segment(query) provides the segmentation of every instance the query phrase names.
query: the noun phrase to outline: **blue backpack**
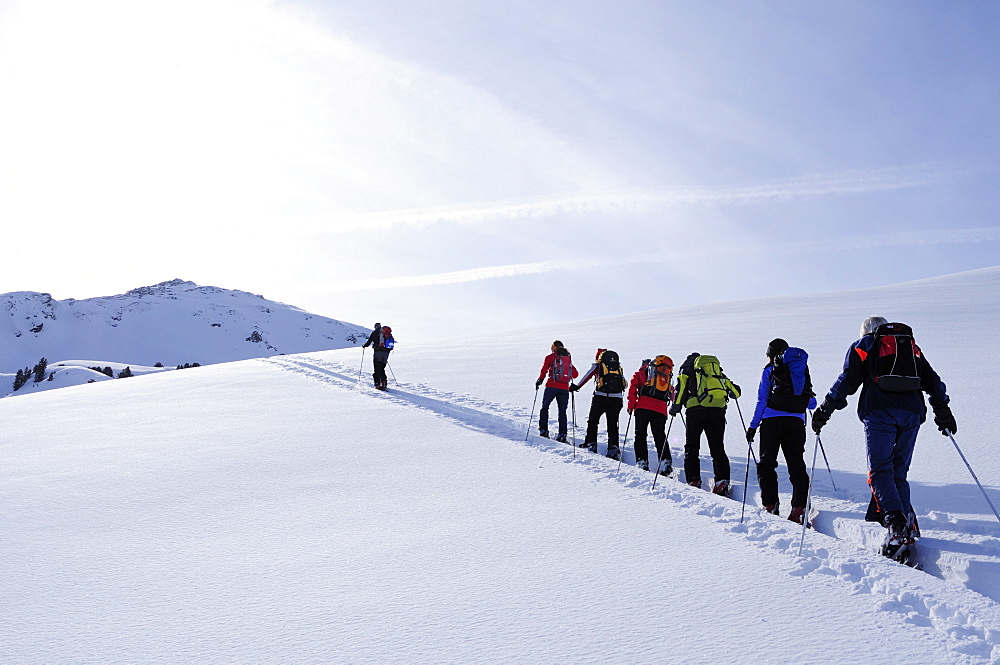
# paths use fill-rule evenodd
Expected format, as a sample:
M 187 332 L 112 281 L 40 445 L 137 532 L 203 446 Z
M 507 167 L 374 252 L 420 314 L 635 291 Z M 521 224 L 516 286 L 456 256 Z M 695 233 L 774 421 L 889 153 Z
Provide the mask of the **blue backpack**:
M 767 402 L 769 408 L 789 413 L 805 413 L 811 400 L 816 395 L 813 391 L 807 363 L 808 355 L 802 348 L 790 347 L 772 361 L 772 369 L 770 377 L 770 390 Z

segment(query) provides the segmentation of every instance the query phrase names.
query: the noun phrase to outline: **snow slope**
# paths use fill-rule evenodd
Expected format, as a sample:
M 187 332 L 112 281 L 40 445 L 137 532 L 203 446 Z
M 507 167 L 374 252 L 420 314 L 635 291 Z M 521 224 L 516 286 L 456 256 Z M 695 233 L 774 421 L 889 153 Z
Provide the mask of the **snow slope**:
M 910 324 L 923 351 L 947 385 L 958 424 L 957 440 L 981 481 L 990 487 L 992 503 L 1000 509 L 1000 458 L 994 452 L 999 415 L 995 387 L 1000 368 L 1000 266 L 887 287 L 687 307 L 584 322 L 558 328 L 536 329 L 428 347 L 399 347 L 392 359 L 401 380 L 416 377 L 425 384 L 523 407 L 527 424 L 535 379 L 552 339 L 561 339 L 574 354 L 575 365 L 588 368 L 597 347 L 615 348 L 629 373 L 638 369 L 641 359 L 665 352 L 678 364 L 692 351 L 718 355 L 727 374 L 749 394 L 738 405 L 748 423 L 768 341 L 778 336 L 809 351 L 811 372 L 817 393 L 824 395 L 840 372 L 846 352 L 865 317 L 875 314 Z M 910 474 L 914 501 L 924 536 L 922 563 L 927 571 L 1000 600 L 1000 526 L 950 441 L 927 423 L 918 439 Z M 860 522 L 869 499 L 863 429 L 855 414 L 856 396 L 848 409 L 835 413 L 821 438 L 834 474 L 832 482 L 820 456 L 814 478 L 817 488 L 816 504 L 824 513 L 818 522 L 822 529 L 865 544 L 883 538 L 881 528 Z M 733 478 L 743 482 L 748 455 L 739 414 L 731 406 L 726 437 L 728 451 L 733 461 Z M 578 424 L 584 427 L 591 391 L 585 388 L 577 398 Z M 676 426 L 670 435 L 675 460 L 682 457 L 683 430 Z M 489 371 L 462 371 L 464 357 L 488 364 Z M 790 487 L 782 477 L 782 506 L 789 507 Z M 807 444 L 807 462 L 816 442 L 811 436 Z
M 536 331 L 418 347 L 399 346 L 390 364 L 399 382 L 382 394 L 359 382 L 357 349 L 245 361 L 46 392 L 1 402 L 0 557 L 6 571 L 0 593 L 0 663 L 333 662 L 671 662 L 868 663 L 1000 663 L 1000 605 L 960 582 L 893 564 L 848 538 L 809 532 L 799 556 L 800 528 L 752 509 L 740 524 L 740 504 L 665 478 L 651 490 L 651 474 L 535 436 L 525 437 L 537 369 L 555 330 Z M 886 289 L 716 306 L 713 313 L 676 310 L 568 326 L 557 333 L 582 358 L 599 340 L 612 342 L 630 365 L 651 353 L 714 349 L 743 388 L 754 384 L 763 347 L 777 329 L 812 352 L 817 385 L 830 382 L 859 322 L 894 295 L 922 292 L 923 320 L 914 308 L 881 312 L 912 322 L 930 359 L 950 384 L 966 453 L 996 497 L 996 463 L 980 434 L 996 428 L 995 412 L 963 410 L 983 370 L 995 369 L 996 357 L 971 366 L 930 323 L 943 301 L 969 334 L 982 334 L 996 313 L 964 305 L 997 285 L 995 270 Z M 939 539 L 953 543 L 969 534 L 963 553 L 987 556 L 1000 526 L 987 520 L 941 437 L 929 429 L 918 442 L 914 494 L 922 511 L 955 520 Z M 856 417 L 836 413 L 824 438 L 840 491 L 834 493 L 818 470 L 816 496 L 825 517 L 857 522 L 851 510 L 864 490 Z M 745 464 L 746 447 L 732 420 L 727 438 L 736 474 Z M 663 335 L 654 343 L 638 320 Z M 680 433 L 671 434 L 677 459 Z
M 16 370 L 34 366 L 43 355 L 51 362 L 70 359 L 92 359 L 102 367 L 111 362 L 134 366 L 152 366 L 159 362 L 169 367 L 190 363 L 208 364 L 285 353 L 295 353 L 352 346 L 368 337 L 366 328 L 320 316 L 246 292 L 202 286 L 179 279 L 151 286 L 138 288 L 120 295 L 82 300 L 55 301 L 49 294 L 30 292 L 0 294 L 0 372 L 14 374 Z

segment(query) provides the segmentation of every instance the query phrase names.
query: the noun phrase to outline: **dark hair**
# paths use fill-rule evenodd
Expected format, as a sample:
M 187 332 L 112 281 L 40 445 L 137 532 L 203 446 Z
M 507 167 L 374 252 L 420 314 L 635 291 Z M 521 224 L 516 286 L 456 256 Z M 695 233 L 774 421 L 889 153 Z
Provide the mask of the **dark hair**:
M 552 344 L 556 347 L 559 348 L 564 348 L 564 343 L 559 340 L 554 340 Z

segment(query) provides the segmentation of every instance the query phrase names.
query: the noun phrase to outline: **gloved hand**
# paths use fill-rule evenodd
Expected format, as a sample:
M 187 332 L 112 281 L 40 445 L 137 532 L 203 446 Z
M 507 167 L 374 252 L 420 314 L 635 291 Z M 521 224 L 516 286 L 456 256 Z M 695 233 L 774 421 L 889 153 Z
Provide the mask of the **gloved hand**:
M 538 390 L 543 382 L 543 379 L 539 378 L 535 383 L 536 391 Z
M 676 416 L 680 413 L 682 408 L 681 404 L 677 403 L 673 403 L 669 409 L 669 415 Z
M 753 427 L 749 427 L 746 432 L 746 439 L 749 444 L 753 442 L 757 429 Z
M 829 420 L 834 409 L 832 407 L 828 402 L 824 401 L 822 405 L 813 412 L 811 421 L 813 431 L 817 434 L 819 434 L 821 430 Z
M 571 392 L 575 392 L 579 390 L 579 386 L 574 383 L 571 383 L 569 390 Z
M 742 393 L 739 385 L 734 383 L 733 382 L 732 386 L 735 391 L 731 390 L 730 389 L 729 393 L 733 398 L 737 398 L 741 396 Z
M 933 406 L 933 410 L 935 415 L 934 421 L 942 435 L 947 435 L 947 432 L 956 433 L 957 428 L 957 424 L 953 414 L 949 406 L 946 404 L 944 405 Z
M 633 411 L 635 411 L 631 408 L 628 408 L 627 411 L 628 415 L 631 416 L 633 415 Z

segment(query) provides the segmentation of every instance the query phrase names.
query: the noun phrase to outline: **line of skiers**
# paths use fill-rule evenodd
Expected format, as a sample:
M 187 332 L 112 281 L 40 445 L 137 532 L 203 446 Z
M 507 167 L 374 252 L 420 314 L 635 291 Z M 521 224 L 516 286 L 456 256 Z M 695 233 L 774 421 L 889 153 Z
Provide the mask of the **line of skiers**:
M 752 445 L 759 430 L 759 460 L 756 467 L 763 507 L 768 513 L 779 514 L 777 459 L 779 451 L 784 455 L 792 488 L 790 520 L 803 524 L 809 489 L 809 477 L 804 459 L 807 412 L 812 412 L 811 423 L 817 438 L 833 411 L 847 407 L 847 398 L 861 388 L 857 414 L 865 426 L 871 498 L 867 519 L 880 522 L 889 529 L 882 553 L 897 558 L 919 537 L 907 476 L 919 425 L 927 418 L 922 393 L 928 393 L 935 423 L 943 435 L 957 431 L 945 386 L 916 343 L 911 328 L 873 315 L 862 323 L 860 338 L 849 347 L 842 372 L 818 408 L 809 373 L 807 353 L 779 338 L 772 340 L 764 351 L 768 361 L 761 373 L 754 412 L 746 431 L 747 445 Z M 567 406 L 571 394 L 592 379 L 595 385 L 582 446 L 596 453 L 600 418 L 605 417 L 608 436 L 607 457 L 620 460 L 619 416 L 627 398 L 628 415 L 636 420 L 635 453 L 637 466 L 649 470 L 647 432 L 651 430 L 659 461 L 658 472 L 668 476 L 674 471 L 667 436 L 674 417 L 680 415 L 685 425 L 684 472 L 687 484 L 701 488 L 700 443 L 704 432 L 713 463 L 715 494 L 730 495 L 730 463 L 723 443 L 728 402 L 741 396 L 741 388 L 726 376 L 716 356 L 692 353 L 682 363 L 673 382 L 673 360 L 664 354 L 645 360 L 627 383 L 618 353 L 608 349 L 598 349 L 590 369 L 580 379 L 568 349 L 557 339 L 542 366 L 535 391 L 546 381 L 538 424 L 540 436 L 549 437 L 549 407 L 554 400 L 559 408 L 556 440 L 567 442 Z

